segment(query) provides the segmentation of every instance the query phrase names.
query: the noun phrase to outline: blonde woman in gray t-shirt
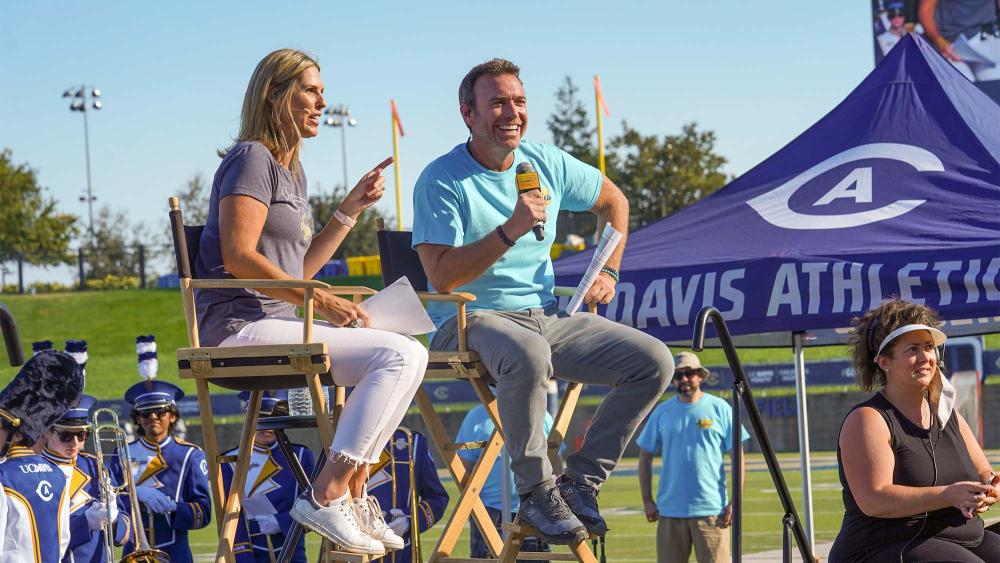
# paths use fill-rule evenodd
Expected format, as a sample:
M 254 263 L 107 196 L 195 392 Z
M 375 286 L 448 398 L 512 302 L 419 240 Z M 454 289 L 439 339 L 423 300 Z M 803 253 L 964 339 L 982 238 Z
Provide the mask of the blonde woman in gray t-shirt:
M 237 142 L 227 151 L 213 181 L 209 213 L 195 269 L 199 277 L 311 279 L 339 247 L 360 214 L 381 199 L 385 181 L 381 172 L 393 162 L 389 157 L 364 176 L 341 203 L 326 227 L 314 236 L 305 176 L 298 159 L 301 140 L 317 136 L 321 113 L 325 104 L 319 66 L 313 58 L 297 50 L 283 49 L 270 53 L 257 65 L 246 91 Z M 294 502 L 291 517 L 351 552 L 379 555 L 390 549 L 403 548 L 403 540 L 387 526 L 377 504 L 365 491 L 369 464 L 377 462 L 382 449 L 400 422 L 422 379 L 427 362 L 427 350 L 414 338 L 364 327 L 368 315 L 353 302 L 321 292 L 315 292 L 315 310 L 327 321 L 315 323 L 314 338 L 327 344 L 332 361 L 331 375 L 338 385 L 354 387 L 342 413 L 326 464 L 312 485 Z M 199 290 L 197 302 L 204 344 L 227 346 L 299 342 L 303 321 L 295 317 L 295 306 L 304 303 L 302 290 L 274 289 L 256 291 L 234 290 Z

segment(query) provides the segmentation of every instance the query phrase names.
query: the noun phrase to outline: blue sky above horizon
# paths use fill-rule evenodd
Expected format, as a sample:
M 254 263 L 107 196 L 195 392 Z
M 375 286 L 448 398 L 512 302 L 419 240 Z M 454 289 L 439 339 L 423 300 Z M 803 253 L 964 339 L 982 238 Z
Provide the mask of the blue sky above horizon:
M 215 150 L 228 145 L 236 132 L 243 93 L 253 67 L 265 53 L 280 47 L 303 48 L 319 57 L 329 104 L 347 103 L 359 124 L 347 132 L 348 165 L 351 182 L 392 152 L 389 99 L 396 99 L 407 135 L 400 142 L 405 225 L 410 225 L 410 188 L 425 164 L 466 139 L 466 130 L 457 111 L 457 85 L 469 67 L 497 55 L 520 64 L 529 102 L 529 140 L 551 141 L 545 122 L 552 109 L 555 91 L 567 74 L 577 83 L 592 113 L 592 75 L 599 74 L 612 115 L 606 122 L 606 139 L 620 131 L 622 120 L 646 134 L 673 134 L 689 121 L 716 132 L 728 175 L 742 174 L 793 139 L 834 107 L 873 68 L 870 5 L 866 0 L 848 2 L 630 1 L 615 2 L 398 3 L 244 2 L 237 4 L 181 1 L 155 4 L 117 1 L 98 3 L 5 2 L 0 48 L 0 148 L 11 148 L 15 162 L 28 162 L 63 210 L 85 217 L 86 209 L 77 199 L 86 190 L 82 117 L 69 111 L 61 92 L 72 85 L 93 84 L 102 89 L 105 109 L 90 114 L 92 176 L 98 206 L 107 204 L 155 230 L 165 221 L 166 199 L 198 171 L 210 182 L 218 162 Z M 311 188 L 329 189 L 342 181 L 341 138 L 338 129 L 323 127 L 319 137 L 305 143 L 302 159 Z M 391 168 L 387 196 L 379 207 L 393 215 L 395 211 Z

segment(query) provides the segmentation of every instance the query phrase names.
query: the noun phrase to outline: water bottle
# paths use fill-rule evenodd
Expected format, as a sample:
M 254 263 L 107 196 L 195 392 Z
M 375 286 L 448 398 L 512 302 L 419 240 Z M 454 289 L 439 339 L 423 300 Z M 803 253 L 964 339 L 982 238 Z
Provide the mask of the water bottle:
M 310 393 L 307 388 L 290 389 L 288 394 L 289 410 L 289 414 L 293 416 L 308 416 L 314 414 L 312 401 Z

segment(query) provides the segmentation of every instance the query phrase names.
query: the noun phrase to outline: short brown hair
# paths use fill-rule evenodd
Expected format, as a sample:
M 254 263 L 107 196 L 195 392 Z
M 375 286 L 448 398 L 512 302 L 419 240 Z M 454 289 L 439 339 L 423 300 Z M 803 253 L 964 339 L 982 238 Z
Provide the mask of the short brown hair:
M 876 363 L 876 356 L 880 342 L 896 328 L 910 324 L 923 324 L 935 328 L 940 322 L 940 318 L 934 310 L 926 306 L 905 301 L 897 296 L 868 311 L 862 316 L 854 319 L 849 344 L 855 371 L 855 380 L 863 391 L 872 391 L 885 385 L 886 381 L 885 374 Z M 883 351 L 883 355 L 891 355 L 894 344 L 890 343 Z
M 175 417 L 175 421 L 169 425 L 168 434 L 172 436 L 176 427 L 177 423 L 180 419 L 180 411 L 176 405 L 163 405 L 167 412 Z M 140 411 L 134 408 L 132 408 L 130 415 L 135 427 L 135 433 L 139 436 L 145 436 L 145 433 L 139 420 L 140 418 Z
M 519 74 L 520 70 L 517 65 L 505 59 L 495 58 L 477 65 L 470 70 L 465 76 L 461 82 L 459 89 L 459 98 L 460 104 L 464 104 L 471 107 L 475 106 L 474 86 L 478 78 L 485 74 L 497 75 L 506 74 L 510 74 L 516 77 L 520 81 Z

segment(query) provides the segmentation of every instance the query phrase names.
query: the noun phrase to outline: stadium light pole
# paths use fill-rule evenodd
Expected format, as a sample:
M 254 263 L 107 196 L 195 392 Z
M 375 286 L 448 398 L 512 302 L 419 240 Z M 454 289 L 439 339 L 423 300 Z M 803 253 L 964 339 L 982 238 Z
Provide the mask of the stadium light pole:
M 83 113 L 85 140 L 86 184 L 86 195 L 79 198 L 81 202 L 86 201 L 88 208 L 88 233 L 93 237 L 93 203 L 96 199 L 92 189 L 89 144 L 88 108 L 98 111 L 104 106 L 101 100 L 101 92 L 98 87 L 82 85 L 75 87 L 70 87 L 63 93 L 62 98 L 70 98 L 69 110 Z
M 327 126 L 338 128 L 341 130 L 342 142 L 343 182 L 345 190 L 349 190 L 347 164 L 346 137 L 346 127 L 356 127 L 358 123 L 356 119 L 350 116 L 350 109 L 345 105 L 339 104 L 334 107 L 328 107 L 323 111 L 327 116 L 324 122 Z

